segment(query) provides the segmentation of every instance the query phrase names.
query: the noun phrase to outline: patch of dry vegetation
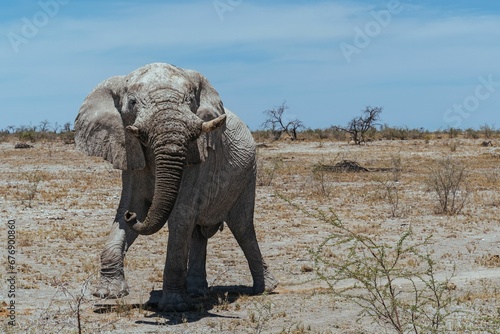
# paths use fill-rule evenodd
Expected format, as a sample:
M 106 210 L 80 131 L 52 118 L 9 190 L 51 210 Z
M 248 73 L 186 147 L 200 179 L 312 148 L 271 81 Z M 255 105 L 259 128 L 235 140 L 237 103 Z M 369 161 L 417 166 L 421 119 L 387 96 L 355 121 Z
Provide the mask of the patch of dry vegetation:
M 384 140 L 356 146 L 330 140 L 315 133 L 309 140 L 268 142 L 258 149 L 258 182 L 255 221 L 262 251 L 271 269 L 281 282 L 276 294 L 261 296 L 218 295 L 210 307 L 188 314 L 170 315 L 160 314 L 137 305 L 148 299 L 150 290 L 161 290 L 168 229 L 164 229 L 152 236 L 138 238 L 126 256 L 126 275 L 134 297 L 105 312 L 96 312 L 90 292 L 98 277 L 100 252 L 118 205 L 121 187 L 120 173 L 101 160 L 85 156 L 75 150 L 73 146 L 55 142 L 35 142 L 32 149 L 16 150 L 12 142 L 1 142 L 0 195 L 3 215 L 16 220 L 18 230 L 19 262 L 19 329 L 28 333 L 44 332 L 49 328 L 65 332 L 78 332 L 78 317 L 83 332 L 164 332 L 167 325 L 169 332 L 216 333 L 220 332 L 263 333 L 347 333 L 373 332 L 369 320 L 353 321 L 361 310 L 334 296 L 318 278 L 310 251 L 317 248 L 331 233 L 325 223 L 299 211 L 278 196 L 283 196 L 300 206 L 313 210 L 332 210 L 353 232 L 367 236 L 376 242 L 393 244 L 409 227 L 418 238 L 432 237 L 426 249 L 435 261 L 436 278 L 446 278 L 457 268 L 453 282 L 454 306 L 462 313 L 447 319 L 446 328 L 460 333 L 477 328 L 486 333 L 494 333 L 498 325 L 499 243 L 500 179 L 500 149 L 496 146 L 482 146 L 480 139 L 461 138 L 458 144 L 450 144 L 448 136 L 438 139 L 434 134 L 419 140 Z M 210 287 L 252 285 L 245 257 L 227 228 L 209 240 L 208 277 Z M 430 168 L 447 158 L 465 168 L 469 195 L 461 210 L 451 215 L 435 212 L 439 201 L 428 184 Z M 371 171 L 360 173 L 342 173 L 317 168 L 318 165 L 334 165 L 344 160 L 354 161 Z M 418 268 L 422 263 L 409 255 L 401 262 L 409 268 Z M 329 250 L 332 260 L 346 255 L 345 250 L 333 247 Z M 3 324 L 0 330 L 8 333 L 9 327 Z

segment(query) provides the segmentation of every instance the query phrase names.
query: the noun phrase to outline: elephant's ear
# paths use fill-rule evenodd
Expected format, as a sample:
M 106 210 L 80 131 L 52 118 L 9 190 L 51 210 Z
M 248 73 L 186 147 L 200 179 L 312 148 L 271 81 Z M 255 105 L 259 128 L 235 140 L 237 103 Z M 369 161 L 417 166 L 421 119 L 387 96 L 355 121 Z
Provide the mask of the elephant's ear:
M 98 85 L 85 99 L 75 120 L 75 141 L 77 148 L 85 152 L 89 155 L 101 157 L 111 163 L 114 168 L 125 170 L 132 170 L 143 169 L 145 166 L 145 159 L 140 142 L 133 136 L 126 131 L 119 111 L 120 97 L 121 92 L 124 86 L 124 77 L 120 76 L 116 76 L 108 79 Z
M 209 121 L 225 113 L 223 104 L 218 93 L 204 76 L 197 72 L 190 70 L 186 70 L 186 71 L 197 87 L 196 92 L 196 100 L 197 104 L 196 115 L 204 121 Z M 189 145 L 187 159 L 187 163 L 190 165 L 199 164 L 207 159 L 209 152 L 209 148 L 215 150 L 215 138 L 220 135 L 220 129 L 202 135 L 194 142 Z

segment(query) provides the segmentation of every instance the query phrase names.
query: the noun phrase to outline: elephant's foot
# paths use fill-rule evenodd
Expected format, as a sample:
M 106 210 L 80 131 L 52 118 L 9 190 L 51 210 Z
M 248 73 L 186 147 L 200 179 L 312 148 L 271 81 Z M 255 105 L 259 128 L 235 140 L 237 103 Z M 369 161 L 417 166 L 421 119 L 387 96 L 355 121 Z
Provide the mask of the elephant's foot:
M 254 284 L 253 289 L 254 294 L 269 293 L 273 291 L 279 284 L 279 282 L 269 271 L 265 270 L 264 276 L 263 279 L 254 280 Z
M 103 299 L 115 299 L 123 297 L 129 295 L 129 288 L 127 283 L 124 277 L 107 277 L 101 275 L 100 282 L 96 289 L 93 293 L 94 296 Z
M 158 305 L 158 310 L 165 312 L 183 312 L 192 310 L 196 307 L 192 302 L 189 297 L 186 293 L 176 292 L 163 292 L 162 298 Z
M 207 297 L 209 294 L 208 284 L 205 278 L 201 277 L 189 276 L 187 278 L 187 291 L 189 296 L 193 298 L 200 298 Z

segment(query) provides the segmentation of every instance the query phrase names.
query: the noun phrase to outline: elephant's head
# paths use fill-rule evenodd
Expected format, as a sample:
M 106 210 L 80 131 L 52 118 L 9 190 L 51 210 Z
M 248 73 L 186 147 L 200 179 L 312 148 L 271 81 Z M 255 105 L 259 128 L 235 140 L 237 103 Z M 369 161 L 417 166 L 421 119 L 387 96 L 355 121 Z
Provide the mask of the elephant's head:
M 126 220 L 133 222 L 132 228 L 141 234 L 152 234 L 164 227 L 176 200 L 184 167 L 188 164 L 201 163 L 207 157 L 210 140 L 207 133 L 223 125 L 225 120 L 224 108 L 217 92 L 204 77 L 195 71 L 185 70 L 166 64 L 149 64 L 125 76 L 116 76 L 101 82 L 84 100 L 75 122 L 75 140 L 77 147 L 90 155 L 99 156 L 112 163 L 115 168 L 126 170 L 145 169 L 147 160 L 146 151 L 154 157 L 155 186 L 152 204 L 143 223 L 136 222 L 133 215 L 127 213 Z

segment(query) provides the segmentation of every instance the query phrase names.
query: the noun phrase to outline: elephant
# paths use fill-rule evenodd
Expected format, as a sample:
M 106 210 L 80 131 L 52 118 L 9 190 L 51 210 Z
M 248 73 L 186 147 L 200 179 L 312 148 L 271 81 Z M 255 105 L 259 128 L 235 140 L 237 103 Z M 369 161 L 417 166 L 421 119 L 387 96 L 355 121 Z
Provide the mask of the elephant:
M 206 274 L 207 241 L 226 223 L 245 255 L 253 280 L 253 293 L 257 294 L 274 291 L 278 284 L 261 255 L 254 226 L 254 214 L 256 179 L 256 148 L 250 131 L 239 117 L 224 107 L 219 95 L 207 79 L 198 72 L 163 63 L 153 63 L 142 67 L 126 75 L 110 77 L 99 84 L 83 101 L 74 124 L 76 147 L 89 155 L 101 157 L 122 171 L 122 192 L 114 220 L 100 257 L 101 265 L 99 282 L 93 295 L 100 298 L 120 298 L 129 294 L 129 287 L 125 279 L 124 268 L 124 256 L 138 236 L 155 234 L 167 223 L 168 239 L 161 300 L 158 305 L 159 311 L 187 311 L 193 309 L 193 297 L 205 296 L 209 292 Z

